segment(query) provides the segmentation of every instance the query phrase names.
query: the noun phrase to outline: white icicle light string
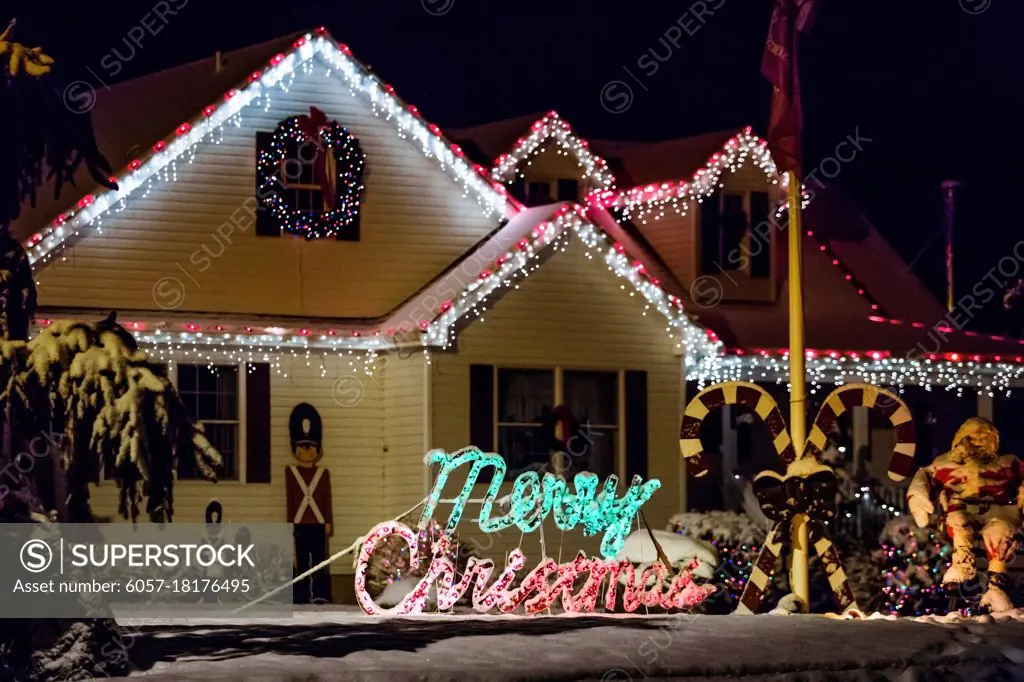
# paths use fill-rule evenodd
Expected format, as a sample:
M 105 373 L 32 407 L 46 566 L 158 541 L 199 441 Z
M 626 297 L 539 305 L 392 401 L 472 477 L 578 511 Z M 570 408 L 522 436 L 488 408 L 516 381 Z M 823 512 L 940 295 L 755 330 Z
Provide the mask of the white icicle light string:
M 622 220 L 639 219 L 644 225 L 652 215 L 655 220 L 663 216 L 669 209 L 685 216 L 694 203 L 698 203 L 715 192 L 721 185 L 724 171 L 735 172 L 747 162 L 752 162 L 763 171 L 771 184 L 781 184 L 775 164 L 768 151 L 766 141 L 753 134 L 752 129 L 748 127 L 728 140 L 722 149 L 711 156 L 706 167 L 700 169 L 687 181 L 654 183 L 626 190 L 597 192 L 597 200 L 606 207 L 622 209 Z
M 582 179 L 591 181 L 596 189 L 611 190 L 615 185 L 615 180 L 604 159 L 590 151 L 588 142 L 575 134 L 570 125 L 555 112 L 551 111 L 532 125 L 530 134 L 519 140 L 513 150 L 498 156 L 490 175 L 495 181 L 509 183 L 518 175 L 525 178 L 519 167 L 533 156 L 544 152 L 547 142 L 553 141 L 567 154 L 572 154 L 582 170 Z
M 918 386 L 930 391 L 935 387 L 954 392 L 961 397 L 965 389 L 991 396 L 998 394 L 1009 395 L 1012 387 L 1024 379 L 1024 365 L 1000 362 L 964 360 L 959 361 L 876 357 L 869 353 L 834 353 L 835 357 L 808 350 L 806 362 L 807 378 L 814 391 L 827 384 L 838 385 L 854 382 L 864 382 L 901 391 L 907 386 Z M 699 388 L 723 382 L 740 380 L 761 383 L 788 385 L 788 354 L 746 353 L 714 358 L 706 358 L 694 365 L 688 365 L 687 380 L 696 382 Z
M 261 100 L 267 109 L 272 88 L 277 87 L 287 90 L 295 70 L 301 66 L 308 73 L 314 56 L 319 55 L 326 68 L 326 78 L 338 72 L 353 90 L 367 99 L 374 114 L 394 124 L 400 137 L 414 139 L 428 158 L 435 158 L 443 169 L 468 192 L 474 194 L 485 215 L 501 218 L 516 211 L 504 188 L 490 180 L 485 169 L 473 165 L 463 156 L 460 148 L 446 140 L 438 127 L 422 120 L 415 106 L 406 107 L 398 99 L 392 87 L 383 83 L 352 57 L 349 49 L 327 36 L 308 34 L 296 41 L 293 51 L 273 57 L 265 70 L 253 72 L 245 86 L 228 91 L 220 105 L 208 105 L 197 118 L 176 127 L 174 140 L 157 142 L 148 158 L 134 160 L 116 180 L 120 188 L 82 197 L 74 208 L 60 215 L 48 226 L 28 239 L 25 244 L 32 265 L 47 262 L 68 237 L 79 235 L 81 230 L 88 226 L 100 231 L 100 218 L 113 209 L 124 210 L 129 197 L 137 190 L 144 189 L 143 196 L 151 189 L 155 180 L 176 180 L 176 162 L 183 157 L 192 162 L 197 146 L 209 137 L 215 144 L 225 125 L 241 126 L 241 112 L 251 104 Z
M 709 332 L 693 323 L 684 313 L 680 299 L 669 294 L 642 274 L 643 266 L 626 254 L 624 247 L 610 242 L 604 233 L 581 217 L 582 207 L 576 206 L 574 211 L 566 205 L 552 221 L 536 226 L 533 231 L 533 240 L 522 240 L 517 249 L 500 258 L 496 271 L 484 271 L 476 282 L 471 283 L 457 300 L 453 301 L 425 331 L 422 340 L 425 346 L 448 348 L 454 343 L 457 322 L 467 316 L 482 317 L 492 296 L 497 295 L 500 287 L 515 287 L 539 265 L 537 261 L 548 248 L 560 249 L 567 234 L 574 234 L 588 249 L 587 256 L 592 257 L 590 252 L 595 251 L 616 275 L 629 281 L 633 288 L 629 296 L 640 294 L 646 302 L 644 313 L 652 307 L 669 321 L 666 331 L 678 348 L 686 350 L 688 361 L 707 356 L 719 356 L 723 345 Z

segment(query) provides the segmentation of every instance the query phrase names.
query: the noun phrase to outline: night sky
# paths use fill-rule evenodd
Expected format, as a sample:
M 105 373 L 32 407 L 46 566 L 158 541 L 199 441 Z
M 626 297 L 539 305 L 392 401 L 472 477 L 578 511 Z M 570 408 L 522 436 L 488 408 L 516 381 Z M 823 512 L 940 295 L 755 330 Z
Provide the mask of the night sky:
M 585 137 L 612 139 L 662 139 L 750 124 L 763 135 L 767 122 L 771 88 L 758 72 L 771 9 L 771 0 L 707 0 L 703 2 L 608 2 L 600 0 L 405 0 L 242 2 L 235 0 L 167 0 L 181 9 L 154 35 L 145 35 L 142 48 L 119 76 L 131 77 L 324 24 L 431 121 L 454 128 L 556 108 Z M 1024 176 L 1018 157 L 1024 105 L 1024 4 L 1019 0 L 822 0 L 813 31 L 801 44 L 805 117 L 805 166 L 817 166 L 849 133 L 873 140 L 835 177 L 938 296 L 944 292 L 941 179 L 952 177 L 964 183 L 958 199 L 957 290 L 966 292 L 1024 237 L 1021 220 Z M 43 45 L 59 62 L 61 80 L 79 79 L 114 47 L 125 53 L 124 38 L 156 2 L 49 3 L 15 1 L 19 42 Z M 1007 320 L 996 298 L 975 322 L 990 330 L 1005 327 Z M 631 86 L 632 98 L 625 110 L 622 85 L 605 90 L 616 79 Z M 697 18 L 703 5 L 715 13 Z M 616 96 L 602 101 L 602 91 Z

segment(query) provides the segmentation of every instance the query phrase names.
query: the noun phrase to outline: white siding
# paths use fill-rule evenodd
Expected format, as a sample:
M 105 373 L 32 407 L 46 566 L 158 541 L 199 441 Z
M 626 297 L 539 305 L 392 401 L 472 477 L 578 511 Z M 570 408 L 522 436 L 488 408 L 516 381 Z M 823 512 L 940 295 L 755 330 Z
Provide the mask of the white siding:
M 585 259 L 585 247 L 574 238 L 564 253 L 557 254 L 497 303 L 484 317 L 464 329 L 458 339 L 458 352 L 432 355 L 433 445 L 450 451 L 469 445 L 469 367 L 475 363 L 512 367 L 563 367 L 569 369 L 617 370 L 622 369 L 647 370 L 648 387 L 648 476 L 661 479 L 662 487 L 643 509 L 654 527 L 662 527 L 670 515 L 684 508 L 678 441 L 681 393 L 681 363 L 665 330 L 665 319 L 651 310 L 645 317 L 642 299 L 629 295 L 630 286 L 611 273 L 602 262 Z M 502 562 L 507 551 L 521 544 L 530 563 L 540 555 L 538 532 L 524 539 L 517 529 L 488 537 L 472 530 L 480 506 L 472 504 L 464 515 L 458 531 L 463 541 L 474 543 L 480 552 Z M 548 556 L 571 558 L 579 547 L 596 553 L 601 536 L 585 539 L 580 530 L 562 533 L 549 524 L 546 531 Z M 451 506 L 440 506 L 436 516 L 443 524 Z M 463 474 L 453 475 L 449 486 L 453 495 Z M 481 497 L 486 486 L 478 485 L 473 496 Z
M 381 376 L 384 389 L 383 407 L 385 428 L 384 483 L 384 514 L 378 521 L 393 517 L 410 508 L 424 497 L 424 469 L 422 461 L 428 446 L 425 437 L 426 371 L 429 371 L 423 352 L 417 352 L 407 355 L 408 351 L 390 353 L 377 360 L 382 365 Z
M 176 278 L 184 287 L 184 300 L 175 307 L 183 311 L 278 314 L 335 317 L 376 317 L 395 307 L 497 225 L 498 216 L 485 217 L 480 206 L 431 159 L 426 158 L 416 144 L 400 137 L 390 122 L 375 117 L 367 103 L 333 78 L 325 78 L 320 64 L 312 75 L 299 72 L 287 93 L 275 89 L 268 112 L 258 105 L 244 109 L 241 127 L 226 126 L 222 141 L 202 143 L 192 163 L 182 159 L 175 169 L 176 182 L 159 182 L 147 197 L 133 196 L 123 211 L 105 216 L 101 235 L 89 230 L 85 238 L 38 274 L 40 305 L 155 310 L 153 287 L 163 278 Z M 319 107 L 357 136 L 367 157 L 366 186 L 359 243 L 255 236 L 254 227 L 229 235 L 230 242 L 216 236 L 215 231 L 255 195 L 255 132 L 273 130 L 282 118 L 308 112 L 310 104 Z
M 384 424 L 380 386 L 346 361 L 335 357 L 325 361 L 326 376 L 322 376 L 319 360 L 311 364 L 281 356 L 282 374 L 271 371 L 271 484 L 251 484 L 235 481 L 210 482 L 189 480 L 177 482 L 174 489 L 176 522 L 202 523 L 207 504 L 216 498 L 223 505 L 225 523 L 286 522 L 284 473 L 287 466 L 293 462 L 289 434 L 289 417 L 294 405 L 308 401 L 317 408 L 323 421 L 323 440 L 324 456 L 320 463 L 331 472 L 335 531 L 331 546 L 335 550 L 341 550 L 384 518 L 382 451 L 384 440 Z M 93 513 L 122 520 L 117 515 L 117 487 L 113 481 L 106 481 L 92 491 Z M 332 566 L 333 573 L 351 573 L 351 561 L 341 561 Z M 345 382 L 339 400 L 334 399 L 334 383 L 344 376 Z M 362 392 L 362 399 L 356 400 L 356 388 Z

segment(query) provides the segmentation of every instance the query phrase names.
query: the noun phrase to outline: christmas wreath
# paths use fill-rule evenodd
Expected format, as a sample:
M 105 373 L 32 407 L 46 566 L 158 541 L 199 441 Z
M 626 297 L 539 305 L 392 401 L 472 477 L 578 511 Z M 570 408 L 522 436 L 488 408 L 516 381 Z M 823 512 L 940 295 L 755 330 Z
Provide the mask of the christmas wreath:
M 358 141 L 350 132 L 335 121 L 327 121 L 325 113 L 312 106 L 309 116 L 294 116 L 281 122 L 272 135 L 268 146 L 260 150 L 258 166 L 258 197 L 264 209 L 270 211 L 276 223 L 287 232 L 309 239 L 336 238 L 357 224 L 361 204 L 364 194 L 363 174 L 365 166 L 365 156 Z M 302 162 L 311 158 L 315 181 L 321 190 L 324 202 L 323 211 L 301 209 L 292 205 L 287 196 L 287 186 L 282 180 L 282 165 L 287 170 L 289 164 Z

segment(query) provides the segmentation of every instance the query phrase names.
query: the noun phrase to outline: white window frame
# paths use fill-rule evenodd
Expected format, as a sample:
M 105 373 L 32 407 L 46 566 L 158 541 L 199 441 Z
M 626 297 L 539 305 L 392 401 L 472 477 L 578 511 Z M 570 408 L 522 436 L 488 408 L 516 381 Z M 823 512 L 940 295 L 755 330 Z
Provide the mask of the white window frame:
M 542 371 L 554 373 L 554 407 L 562 404 L 565 398 L 564 389 L 564 372 L 586 372 L 616 374 L 616 418 L 619 424 L 591 424 L 592 429 L 616 429 L 616 440 L 613 456 L 614 462 L 613 469 L 620 482 L 625 480 L 626 472 L 625 411 L 625 368 L 616 369 L 557 365 L 553 367 L 549 366 L 521 365 L 493 365 L 493 403 L 495 407 L 493 425 L 493 442 L 497 445 L 499 441 L 499 427 L 522 427 L 535 426 L 535 423 L 500 422 L 498 408 L 500 404 L 499 374 L 501 370 L 512 371 Z M 562 471 L 556 471 L 555 474 L 561 475 Z
M 213 366 L 233 366 L 237 367 L 238 384 L 237 389 L 237 398 L 238 420 L 216 420 L 209 423 L 226 424 L 237 424 L 238 429 L 236 455 L 236 466 L 237 478 L 218 480 L 218 485 L 229 484 L 245 484 L 246 478 L 246 454 L 247 450 L 246 433 L 246 415 L 247 411 L 246 392 L 247 362 L 232 363 L 228 362 L 214 362 Z M 180 364 L 200 367 L 209 366 L 210 363 L 203 363 L 173 360 L 168 363 L 168 378 L 177 390 Z M 206 481 L 200 478 L 179 479 L 176 468 L 173 473 L 175 482 L 181 482 Z

